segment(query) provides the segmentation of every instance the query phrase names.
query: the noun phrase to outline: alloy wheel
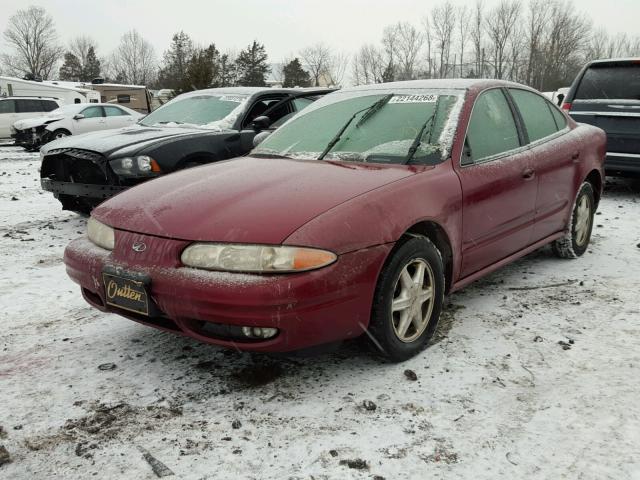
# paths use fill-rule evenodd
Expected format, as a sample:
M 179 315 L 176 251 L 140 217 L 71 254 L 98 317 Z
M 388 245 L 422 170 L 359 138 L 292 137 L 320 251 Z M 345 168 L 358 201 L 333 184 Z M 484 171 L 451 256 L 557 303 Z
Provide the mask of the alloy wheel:
M 419 338 L 426 328 L 431 317 L 435 299 L 434 276 L 432 268 L 425 260 L 418 258 L 408 262 L 402 270 L 396 282 L 393 299 L 391 303 L 391 313 L 394 332 L 399 340 L 406 343 L 412 342 Z

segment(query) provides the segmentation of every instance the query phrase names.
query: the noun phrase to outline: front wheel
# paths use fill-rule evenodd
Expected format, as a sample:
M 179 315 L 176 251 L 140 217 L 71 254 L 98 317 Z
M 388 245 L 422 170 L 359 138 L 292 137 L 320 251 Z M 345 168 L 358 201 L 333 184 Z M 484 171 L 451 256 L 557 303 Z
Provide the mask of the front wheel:
M 56 129 L 51 135 L 51 139 L 53 140 L 57 139 L 64 138 L 70 135 L 70 132 L 64 129 Z
M 435 332 L 442 307 L 444 291 L 444 270 L 441 254 L 429 239 L 422 237 L 414 237 L 400 244 L 394 251 L 381 272 L 376 288 L 369 331 L 371 339 L 382 355 L 393 361 L 403 361 L 415 355 L 423 349 Z
M 593 220 L 595 212 L 595 199 L 592 185 L 588 182 L 584 182 L 581 186 L 577 195 L 569 222 L 567 233 L 561 238 L 553 242 L 552 247 L 553 251 L 558 257 L 563 258 L 575 259 L 583 255 L 588 248 L 593 226 Z

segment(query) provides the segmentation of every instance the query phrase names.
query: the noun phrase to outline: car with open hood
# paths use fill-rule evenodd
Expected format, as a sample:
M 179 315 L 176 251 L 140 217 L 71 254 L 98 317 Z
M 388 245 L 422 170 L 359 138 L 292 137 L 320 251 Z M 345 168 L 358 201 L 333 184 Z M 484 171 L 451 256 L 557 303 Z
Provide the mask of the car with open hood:
M 377 350 L 392 360 L 405 360 L 423 349 L 436 329 L 445 295 L 548 243 L 559 257 L 578 258 L 588 249 L 594 215 L 602 192 L 606 135 L 598 128 L 577 124 L 536 91 L 515 83 L 483 80 L 427 80 L 355 87 L 332 93 L 314 103 L 264 140 L 247 157 L 186 170 L 135 187 L 97 206 L 88 222 L 88 233 L 67 246 L 64 257 L 67 271 L 89 303 L 100 310 L 114 312 L 147 325 L 231 348 L 255 351 L 288 351 L 361 336 L 369 337 Z
M 132 186 L 154 178 L 186 168 L 227 159 L 246 154 L 252 149 L 254 136 L 259 132 L 273 130 L 291 116 L 332 90 L 327 88 L 307 89 L 277 89 L 257 87 L 236 87 L 200 90 L 179 95 L 132 126 L 123 129 L 95 132 L 77 137 L 64 138 L 49 143 L 41 148 L 41 184 L 43 189 L 52 192 L 66 210 L 87 212 L 104 200 Z
M 126 107 L 108 104 L 94 104 L 75 104 L 63 106 L 40 116 L 32 117 L 17 121 L 13 124 L 11 137 L 15 139 L 15 143 L 30 151 L 38 150 L 41 146 L 53 140 L 62 138 L 72 135 L 78 135 L 95 131 L 121 128 L 133 125 L 145 115 Z

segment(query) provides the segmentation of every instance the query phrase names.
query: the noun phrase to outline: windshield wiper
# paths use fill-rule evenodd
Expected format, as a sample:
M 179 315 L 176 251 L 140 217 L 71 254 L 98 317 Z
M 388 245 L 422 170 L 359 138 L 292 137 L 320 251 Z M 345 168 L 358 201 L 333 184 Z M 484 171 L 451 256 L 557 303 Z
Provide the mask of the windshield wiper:
M 411 146 L 408 151 L 408 153 L 404 160 L 403 164 L 407 164 L 411 161 L 422 142 L 421 140 L 428 126 L 429 128 L 429 132 L 428 143 L 430 144 L 432 139 L 433 127 L 433 122 L 434 122 L 438 112 L 440 103 L 440 95 L 436 102 L 433 114 L 428 118 L 422 126 L 418 134 L 413 141 Z
M 318 160 L 322 160 L 326 155 L 339 141 L 342 135 L 359 113 L 366 112 L 358 123 L 358 127 L 361 125 L 385 105 L 395 95 L 391 93 L 380 99 L 379 99 L 370 106 L 355 112 L 331 140 L 327 145 L 318 158 Z

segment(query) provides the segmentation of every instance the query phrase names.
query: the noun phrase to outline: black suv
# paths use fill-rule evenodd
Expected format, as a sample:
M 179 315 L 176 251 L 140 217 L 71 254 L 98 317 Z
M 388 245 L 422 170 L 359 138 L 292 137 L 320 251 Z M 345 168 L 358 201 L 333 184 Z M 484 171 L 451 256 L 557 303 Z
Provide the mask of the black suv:
M 605 170 L 608 175 L 619 176 L 633 176 L 640 175 L 640 59 L 608 59 L 591 62 L 579 73 L 564 101 L 563 107 L 575 121 L 594 125 L 604 130 L 608 136 Z
M 180 95 L 142 119 L 136 125 L 122 129 L 95 132 L 54 141 L 41 147 L 41 184 L 43 189 L 54 193 L 64 209 L 87 213 L 99 203 L 125 189 L 150 179 L 182 169 L 244 155 L 252 149 L 254 138 L 258 132 L 272 130 L 317 99 L 334 90 L 328 89 L 283 89 L 239 87 L 201 90 Z

